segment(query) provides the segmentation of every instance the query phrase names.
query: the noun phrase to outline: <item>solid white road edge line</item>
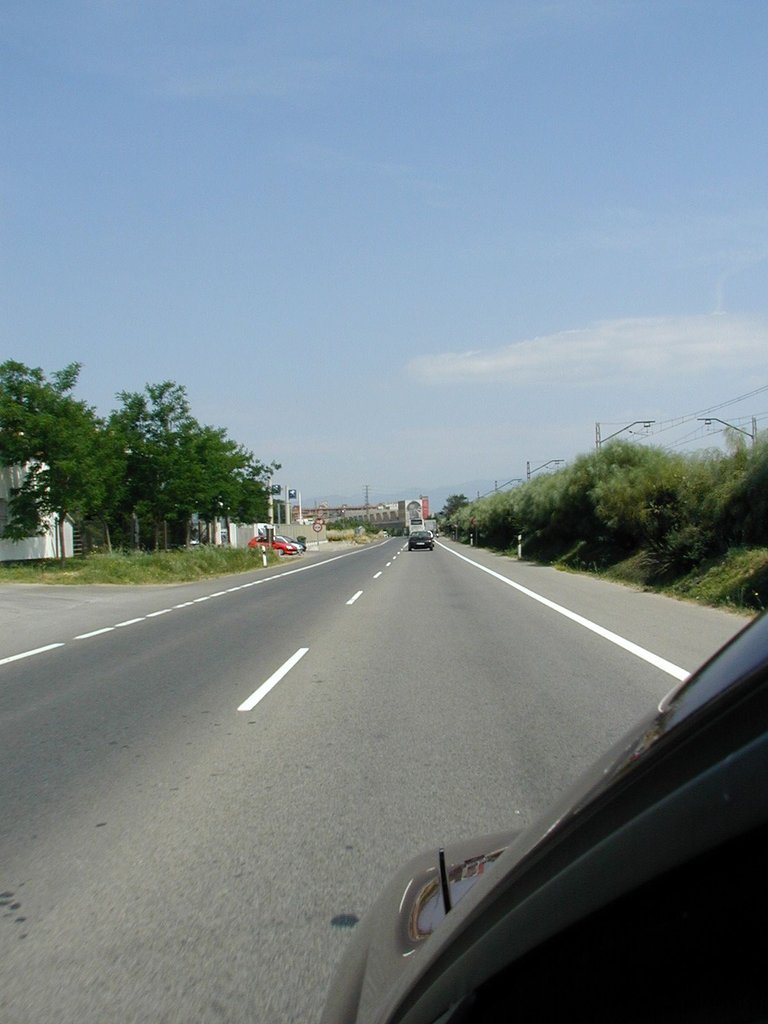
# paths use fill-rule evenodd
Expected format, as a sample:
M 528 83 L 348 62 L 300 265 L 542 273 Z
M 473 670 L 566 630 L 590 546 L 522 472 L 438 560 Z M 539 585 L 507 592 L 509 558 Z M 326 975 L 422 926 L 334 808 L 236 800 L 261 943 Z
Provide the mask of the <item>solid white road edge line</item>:
M 441 544 L 443 549 L 521 593 L 569 619 L 679 680 L 684 681 L 689 677 L 690 672 L 566 608 L 538 594 L 500 574 Z
M 304 656 L 308 652 L 309 648 L 301 648 L 290 658 L 245 701 L 238 707 L 237 711 L 251 711 L 273 688 Z

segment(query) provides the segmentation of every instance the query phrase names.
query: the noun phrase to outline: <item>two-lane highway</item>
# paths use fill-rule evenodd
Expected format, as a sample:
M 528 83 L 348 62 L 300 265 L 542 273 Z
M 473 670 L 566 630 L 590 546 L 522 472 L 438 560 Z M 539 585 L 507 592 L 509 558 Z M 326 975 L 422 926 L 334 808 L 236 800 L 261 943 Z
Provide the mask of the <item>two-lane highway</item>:
M 410 554 L 396 539 L 205 585 L 62 594 L 37 588 L 3 588 L 0 599 L 0 1019 L 4 1022 L 241 1021 L 310 1022 L 317 1019 L 330 975 L 353 925 L 399 862 L 425 845 L 530 821 L 634 721 L 743 623 L 738 618 L 511 561 L 450 543 Z

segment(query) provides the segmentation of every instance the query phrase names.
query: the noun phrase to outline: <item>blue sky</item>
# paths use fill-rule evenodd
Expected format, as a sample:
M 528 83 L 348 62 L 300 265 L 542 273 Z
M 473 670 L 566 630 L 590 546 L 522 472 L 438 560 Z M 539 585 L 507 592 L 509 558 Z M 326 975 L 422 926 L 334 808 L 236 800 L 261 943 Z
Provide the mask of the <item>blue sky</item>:
M 51 372 L 77 359 L 83 366 L 78 394 L 105 413 L 117 405 L 116 393 L 168 379 L 186 386 L 194 415 L 283 467 L 278 482 L 300 489 L 305 503 L 336 497 L 362 502 L 366 485 L 371 501 L 493 484 L 593 448 L 597 421 L 604 436 L 636 420 L 655 420 L 647 441 L 684 450 L 723 444 L 723 436 L 695 419 L 705 411 L 743 428 L 768 428 L 768 4 L 760 0 L 512 0 L 508 2 L 179 0 L 4 0 L 0 8 L 0 359 L 13 358 Z

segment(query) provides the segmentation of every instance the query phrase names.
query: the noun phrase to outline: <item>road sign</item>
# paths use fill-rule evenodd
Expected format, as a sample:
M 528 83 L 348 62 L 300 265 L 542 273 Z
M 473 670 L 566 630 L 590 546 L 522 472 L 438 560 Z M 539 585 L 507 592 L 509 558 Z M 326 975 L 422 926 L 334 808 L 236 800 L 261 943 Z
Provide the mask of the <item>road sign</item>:
M 318 533 L 321 532 L 324 526 L 324 521 L 321 519 L 315 519 L 312 525 L 313 530 Z

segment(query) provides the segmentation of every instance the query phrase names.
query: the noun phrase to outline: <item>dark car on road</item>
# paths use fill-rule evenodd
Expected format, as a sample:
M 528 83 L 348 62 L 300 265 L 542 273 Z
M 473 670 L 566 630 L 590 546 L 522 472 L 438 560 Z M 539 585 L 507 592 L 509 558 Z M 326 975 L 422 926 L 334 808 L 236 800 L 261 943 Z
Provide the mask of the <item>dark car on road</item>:
M 499 1021 L 768 1021 L 765 931 L 768 903 L 768 616 L 763 614 L 681 685 L 680 684 L 556 807 L 531 829 L 482 837 L 427 853 L 406 864 L 358 926 L 330 990 L 322 1024 L 487 1024 Z
M 415 531 L 409 535 L 408 542 L 408 551 L 420 549 L 434 550 L 434 537 L 430 531 L 422 530 L 424 531 Z

